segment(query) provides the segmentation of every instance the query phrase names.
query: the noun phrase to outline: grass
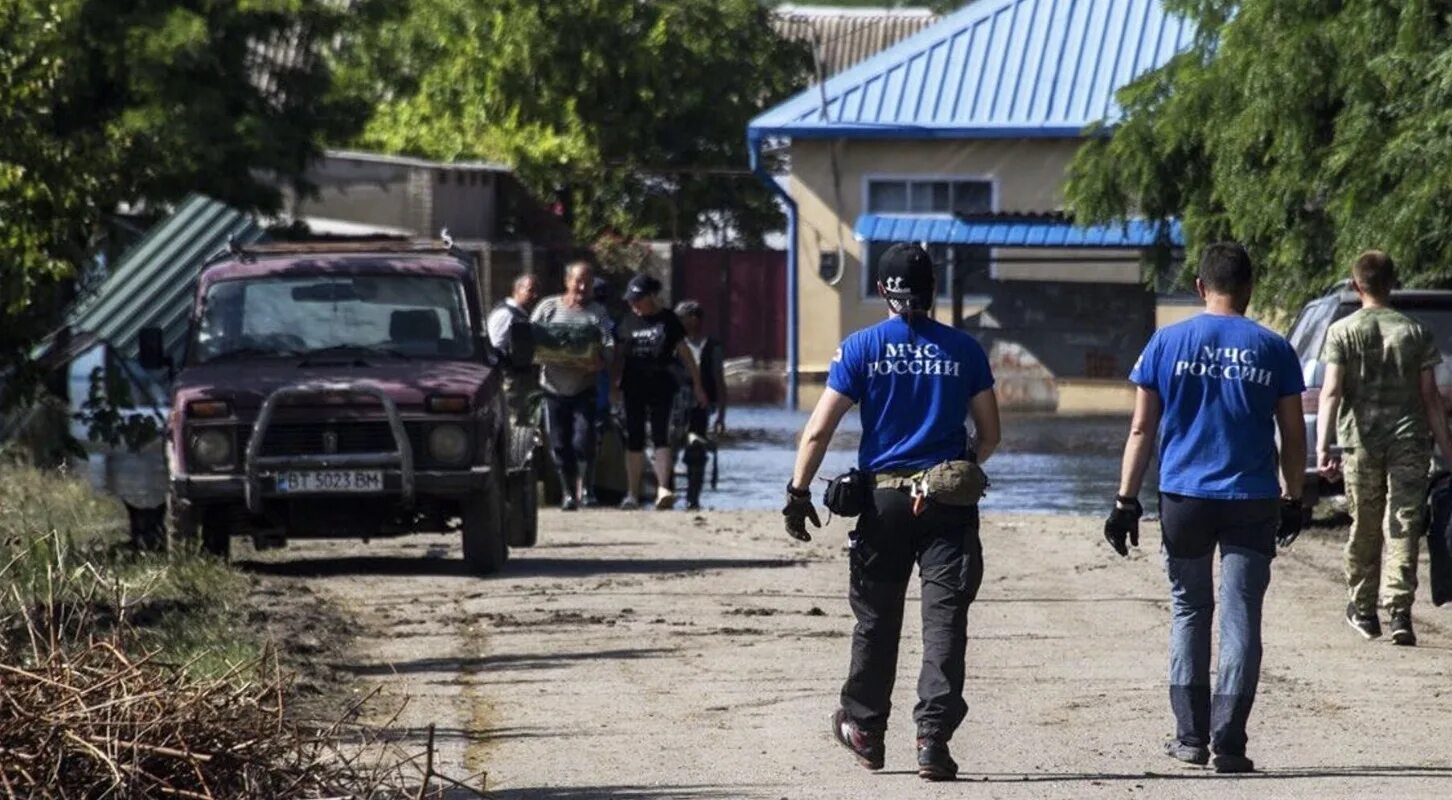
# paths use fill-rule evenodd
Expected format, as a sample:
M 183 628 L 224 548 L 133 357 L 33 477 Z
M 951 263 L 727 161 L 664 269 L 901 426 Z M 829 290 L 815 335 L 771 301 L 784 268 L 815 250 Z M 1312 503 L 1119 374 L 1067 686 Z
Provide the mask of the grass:
M 160 662 L 184 665 L 187 672 L 205 678 L 225 674 L 236 665 L 256 661 L 262 647 L 254 634 L 242 621 L 248 584 L 246 577 L 191 547 L 175 553 L 140 553 L 130 547 L 125 510 L 117 501 L 97 494 L 75 476 L 18 465 L 0 465 L 0 624 L 14 629 L 28 610 L 85 606 L 85 618 L 101 625 L 123 618 L 136 629 L 135 646 Z M 8 660 L 6 641 L 15 642 L 15 630 L 0 630 L 0 660 Z M 66 635 L 83 635 L 73 629 Z

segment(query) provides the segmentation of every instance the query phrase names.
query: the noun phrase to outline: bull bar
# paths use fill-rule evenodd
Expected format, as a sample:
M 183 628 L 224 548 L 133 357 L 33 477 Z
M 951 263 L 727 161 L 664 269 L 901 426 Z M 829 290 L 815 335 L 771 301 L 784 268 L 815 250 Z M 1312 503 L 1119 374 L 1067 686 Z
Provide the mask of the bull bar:
M 415 492 L 415 469 L 411 444 L 395 403 L 381 388 L 365 382 L 312 381 L 287 385 L 274 390 L 263 402 L 248 444 L 244 465 L 246 507 L 251 513 L 260 514 L 263 506 L 260 474 L 263 470 L 395 467 L 400 470 L 402 503 L 405 508 L 413 507 Z M 383 407 L 396 447 L 396 452 L 351 453 L 310 456 L 261 456 L 262 446 L 277 406 L 285 399 L 327 393 L 345 393 L 366 395 L 378 400 Z

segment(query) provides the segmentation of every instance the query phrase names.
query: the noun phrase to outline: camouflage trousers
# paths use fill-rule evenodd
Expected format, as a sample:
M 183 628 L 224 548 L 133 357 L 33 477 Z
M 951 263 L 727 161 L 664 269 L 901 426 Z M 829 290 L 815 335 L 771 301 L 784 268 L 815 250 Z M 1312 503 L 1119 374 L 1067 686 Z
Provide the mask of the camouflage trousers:
M 1424 533 L 1430 451 L 1427 442 L 1420 440 L 1402 440 L 1381 447 L 1359 448 L 1346 454 L 1343 466 L 1349 510 L 1353 520 L 1345 552 L 1345 571 L 1350 599 L 1360 615 L 1375 614 L 1379 593 L 1381 606 L 1390 611 L 1410 610 L 1417 585 L 1418 540 Z

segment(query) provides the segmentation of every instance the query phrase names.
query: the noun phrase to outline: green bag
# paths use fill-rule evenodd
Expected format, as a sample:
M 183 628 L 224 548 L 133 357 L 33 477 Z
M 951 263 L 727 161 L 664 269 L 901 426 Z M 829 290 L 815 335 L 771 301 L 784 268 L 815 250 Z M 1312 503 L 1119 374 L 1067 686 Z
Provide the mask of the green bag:
M 601 349 L 601 332 L 595 325 L 556 323 L 533 323 L 534 343 L 534 363 L 553 366 L 590 368 L 595 365 Z
M 915 476 L 916 492 L 933 501 L 952 506 L 972 506 L 978 503 L 990 485 L 986 474 L 976 462 L 965 460 L 951 460 L 931 467 Z

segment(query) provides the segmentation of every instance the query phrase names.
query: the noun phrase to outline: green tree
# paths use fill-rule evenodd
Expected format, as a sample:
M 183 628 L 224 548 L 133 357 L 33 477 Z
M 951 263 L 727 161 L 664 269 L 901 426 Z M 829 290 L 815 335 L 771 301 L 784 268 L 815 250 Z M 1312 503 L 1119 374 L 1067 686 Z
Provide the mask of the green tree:
M 507 161 L 538 197 L 559 202 L 577 234 L 590 240 L 604 232 L 688 238 L 713 211 L 750 243 L 780 220 L 769 194 L 746 171 L 745 127 L 756 112 L 799 87 L 809 72 L 806 47 L 779 39 L 770 26 L 770 11 L 758 0 L 588 0 L 415 0 L 403 22 L 378 28 L 368 40 L 350 49 L 352 89 L 377 91 L 377 112 L 360 141 L 364 146 L 440 159 L 481 158 Z
M 0 283 L 6 325 L 0 327 L 0 367 L 24 366 L 27 348 L 55 321 L 69 282 L 96 249 L 107 219 L 120 205 L 153 209 L 196 190 L 249 210 L 274 211 L 280 202 L 277 182 L 296 182 L 324 141 L 348 138 L 361 128 L 369 108 L 334 88 L 328 57 L 313 43 L 335 41 L 354 20 L 371 20 L 381 13 L 377 0 L 354 0 L 355 16 L 333 0 L 5 0 L 0 6 Z
M 1341 278 L 1353 254 L 1370 247 L 1385 249 L 1398 261 L 1404 283 L 1423 286 L 1452 278 L 1452 68 L 1452 3 L 1429 0 L 1363 0 L 1359 2 L 1292 2 L 1288 0 L 1165 0 L 1165 5 L 1194 21 L 1198 32 L 1192 49 L 1119 91 L 1124 119 L 1083 145 L 1071 167 L 1066 194 L 1078 217 L 1100 222 L 1141 211 L 1150 218 L 1182 218 L 1191 252 L 1216 239 L 1233 238 L 1246 244 L 1262 266 L 1260 302 L 1288 311 Z

